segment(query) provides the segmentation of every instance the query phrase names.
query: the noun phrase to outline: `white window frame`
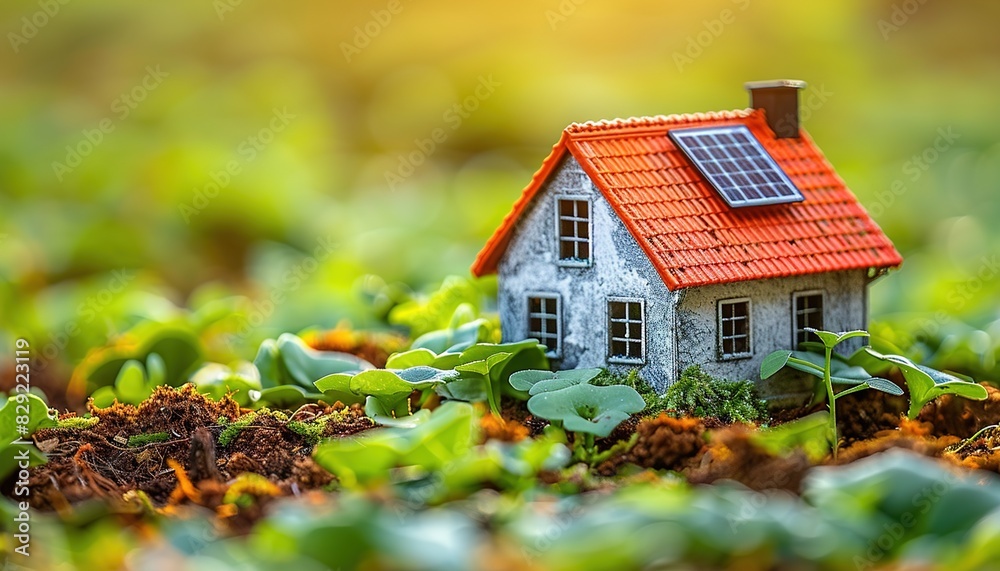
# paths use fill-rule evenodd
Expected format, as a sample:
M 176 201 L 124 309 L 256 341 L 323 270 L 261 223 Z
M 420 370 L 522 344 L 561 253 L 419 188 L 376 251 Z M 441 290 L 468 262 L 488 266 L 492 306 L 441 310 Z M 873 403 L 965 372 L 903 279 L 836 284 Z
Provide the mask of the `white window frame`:
M 562 354 L 563 319 L 561 297 L 558 293 L 544 292 L 528 292 L 525 297 L 526 309 L 525 313 L 526 317 L 527 333 L 527 338 L 536 338 L 544 345 L 546 340 L 539 335 L 535 335 L 531 327 L 531 321 L 534 315 L 531 310 L 531 300 L 535 298 L 555 301 L 555 316 L 556 330 L 554 334 L 556 343 L 556 349 L 547 351 L 546 355 L 551 358 L 560 358 Z M 552 314 L 544 313 L 540 313 L 536 315 L 541 319 L 550 319 Z
M 607 297 L 605 305 L 606 323 L 607 362 L 610 364 L 644 364 L 646 361 L 646 339 L 648 331 L 645 309 L 645 301 L 643 298 L 631 297 Z M 640 323 L 641 327 L 640 350 L 641 355 L 637 358 L 616 356 L 612 353 L 614 337 L 612 335 L 612 326 L 613 320 L 611 316 L 610 305 L 612 302 L 633 303 L 638 303 L 640 307 Z M 631 342 L 632 338 L 617 338 L 618 340 L 625 341 L 627 344 Z M 628 319 L 626 310 L 626 322 L 630 322 Z
M 798 334 L 801 330 L 798 326 L 798 319 L 799 315 L 798 304 L 798 299 L 806 297 L 819 296 L 821 301 L 821 306 L 819 311 L 822 324 L 818 329 L 822 329 L 826 322 L 826 296 L 824 290 L 818 289 L 816 290 L 809 290 L 794 292 L 792 293 L 791 310 L 792 340 L 792 347 L 797 350 L 799 343 Z M 818 337 L 812 340 L 819 341 Z
M 558 265 L 565 267 L 590 267 L 594 256 L 593 245 L 593 204 L 589 197 L 584 195 L 557 195 L 555 199 L 555 214 L 554 218 L 556 246 L 556 257 Z M 588 235 L 586 241 L 589 257 L 585 260 L 561 258 L 563 238 L 561 231 L 561 223 L 563 219 L 561 212 L 561 205 L 562 201 L 581 202 L 587 203 L 587 220 Z M 581 243 L 585 241 L 575 236 L 569 240 Z M 578 217 L 573 217 L 574 223 L 583 219 Z M 579 245 L 575 249 L 579 251 Z
M 752 302 L 749 297 L 721 299 L 717 301 L 717 324 L 718 354 L 720 360 L 733 360 L 747 358 L 753 356 L 753 335 Z M 747 341 L 747 351 L 739 353 L 729 353 L 725 352 L 725 340 L 738 338 L 735 336 L 728 337 L 724 336 L 723 315 L 722 307 L 726 305 L 742 303 L 746 301 L 747 307 L 746 321 L 747 327 L 746 335 Z

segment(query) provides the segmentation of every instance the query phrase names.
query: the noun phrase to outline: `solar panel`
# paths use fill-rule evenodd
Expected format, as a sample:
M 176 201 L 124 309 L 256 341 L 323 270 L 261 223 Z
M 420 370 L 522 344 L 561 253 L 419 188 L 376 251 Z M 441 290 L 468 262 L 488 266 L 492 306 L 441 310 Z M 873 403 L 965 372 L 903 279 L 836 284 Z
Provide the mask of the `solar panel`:
M 792 182 L 744 125 L 670 130 L 669 136 L 731 207 L 737 207 L 795 202 L 805 199 Z

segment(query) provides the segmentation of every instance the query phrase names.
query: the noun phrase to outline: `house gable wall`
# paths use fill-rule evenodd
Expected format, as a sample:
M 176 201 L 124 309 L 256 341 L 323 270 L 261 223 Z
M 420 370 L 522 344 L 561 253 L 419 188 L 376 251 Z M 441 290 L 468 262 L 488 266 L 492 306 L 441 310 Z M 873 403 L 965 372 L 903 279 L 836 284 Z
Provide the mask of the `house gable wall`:
M 675 372 L 674 317 L 676 294 L 670 291 L 612 208 L 572 156 L 566 155 L 519 221 L 513 237 L 498 265 L 499 285 L 498 303 L 505 341 L 528 338 L 527 299 L 531 293 L 558 294 L 561 300 L 563 337 L 561 356 L 556 362 L 558 368 L 605 367 L 623 372 L 638 365 L 608 364 L 607 303 L 609 297 L 643 299 L 645 309 L 645 362 L 639 373 L 661 391 L 672 381 Z M 559 265 L 556 226 L 556 201 L 557 197 L 585 197 L 590 201 L 592 222 L 592 264 L 588 267 L 565 267 Z

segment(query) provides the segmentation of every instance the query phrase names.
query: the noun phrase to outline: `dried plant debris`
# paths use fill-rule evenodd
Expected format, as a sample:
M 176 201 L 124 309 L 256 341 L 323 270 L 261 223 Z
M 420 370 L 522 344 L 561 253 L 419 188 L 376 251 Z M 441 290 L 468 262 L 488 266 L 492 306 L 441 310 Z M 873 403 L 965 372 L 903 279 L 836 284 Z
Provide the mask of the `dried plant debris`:
M 127 494 L 139 493 L 155 506 L 181 502 L 221 503 L 228 482 L 249 471 L 261 476 L 286 495 L 328 485 L 333 477 L 315 465 L 311 458 L 312 446 L 322 437 L 357 433 L 374 426 L 359 407 L 313 405 L 309 411 L 295 413 L 295 421 L 282 411 L 244 411 L 229 397 L 216 401 L 202 395 L 189 385 L 176 389 L 162 386 L 138 406 L 117 403 L 104 409 L 90 405 L 91 418 L 67 417 L 57 427 L 41 430 L 35 434 L 35 442 L 44 442 L 49 462 L 31 471 L 32 505 L 40 509 L 60 509 L 77 502 L 96 497 L 122 503 Z

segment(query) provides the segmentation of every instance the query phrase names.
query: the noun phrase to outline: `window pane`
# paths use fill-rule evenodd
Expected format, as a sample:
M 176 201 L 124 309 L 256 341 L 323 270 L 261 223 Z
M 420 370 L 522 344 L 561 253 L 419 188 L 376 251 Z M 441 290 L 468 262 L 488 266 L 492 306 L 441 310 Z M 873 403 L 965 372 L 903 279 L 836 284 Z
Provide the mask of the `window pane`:
M 624 322 L 620 321 L 612 321 L 610 325 L 611 336 L 618 338 L 626 338 L 626 326 Z
M 560 219 L 560 237 L 575 237 L 575 225 L 574 221 L 567 219 Z
M 625 316 L 625 304 L 621 302 L 609 302 L 609 314 L 612 319 L 623 319 Z
M 559 208 L 559 214 L 561 217 L 566 216 L 574 216 L 574 206 L 573 201 L 567 200 L 558 200 Z
M 528 297 L 528 335 L 538 340 L 546 346 L 550 352 L 558 352 L 560 343 L 559 330 L 558 299 L 549 297 Z
M 589 242 L 591 234 L 589 215 L 589 203 L 585 200 L 558 199 L 558 213 L 559 255 L 562 260 L 590 260 L 590 246 Z
M 720 320 L 719 325 L 719 350 L 723 357 L 741 356 L 751 353 L 750 342 L 750 320 L 749 311 L 750 305 L 748 301 L 738 301 L 734 302 L 720 302 L 719 307 Z
M 609 348 L 609 357 L 639 360 L 643 359 L 644 320 L 642 303 L 637 301 L 608 301 L 608 313 L 609 319 L 608 326 Z
M 745 353 L 749 352 L 749 341 L 747 337 L 739 337 L 734 340 L 735 342 L 734 353 Z

